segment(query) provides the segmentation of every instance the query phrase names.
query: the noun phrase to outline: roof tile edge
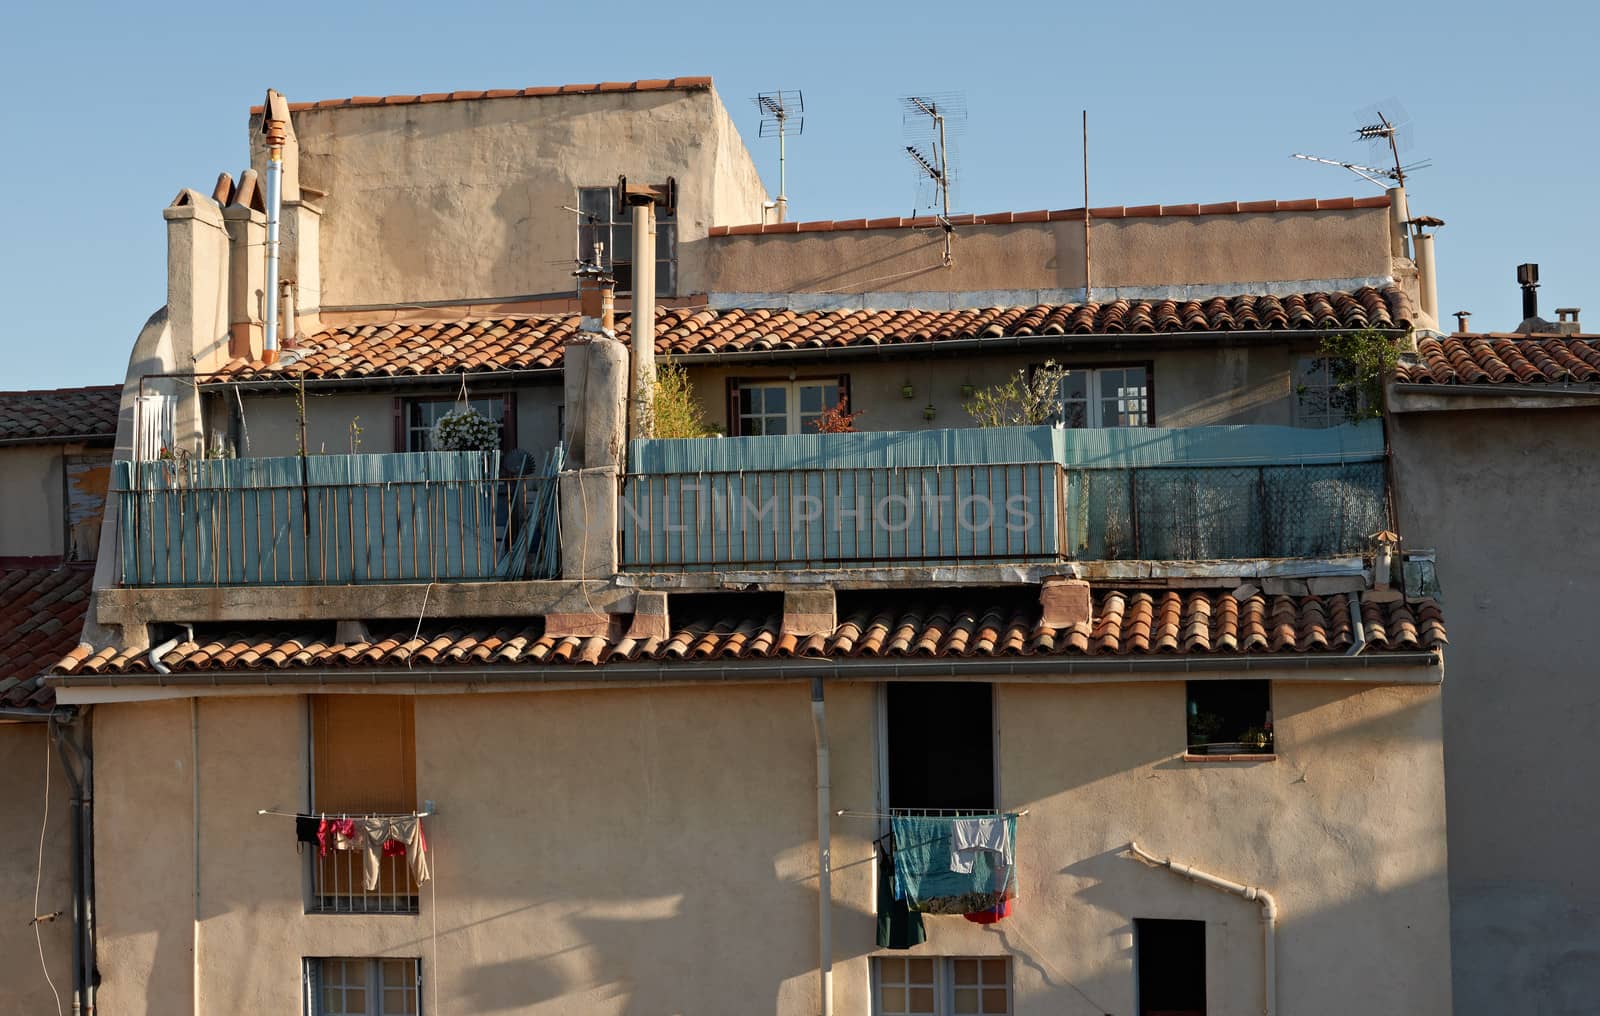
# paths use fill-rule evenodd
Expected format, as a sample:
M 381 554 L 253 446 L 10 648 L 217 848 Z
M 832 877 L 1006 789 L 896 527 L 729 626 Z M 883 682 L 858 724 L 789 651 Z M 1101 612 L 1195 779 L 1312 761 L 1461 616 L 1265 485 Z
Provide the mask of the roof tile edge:
M 290 103 L 289 109 L 293 112 L 339 108 L 406 105 L 438 102 L 520 97 L 536 97 L 678 90 L 689 91 L 712 89 L 712 78 L 708 76 L 680 76 L 668 79 L 643 79 L 625 82 L 605 82 L 531 87 L 519 89 L 464 90 L 448 92 L 382 96 L 360 96 Z M 262 114 L 263 106 L 255 105 L 249 108 L 251 115 Z
M 1258 214 L 1284 212 L 1341 211 L 1387 208 L 1391 202 L 1386 194 L 1382 196 L 1287 200 L 1235 201 L 1206 204 L 1157 204 L 1137 206 L 1110 206 L 1089 209 L 1089 218 L 1094 219 L 1189 217 L 1230 214 Z M 719 237 L 802 232 L 841 231 L 900 228 L 929 228 L 938 224 L 934 217 L 826 220 L 757 224 L 718 225 L 710 228 L 709 236 Z M 1002 212 L 950 217 L 954 225 L 995 225 L 1084 220 L 1084 209 L 1080 207 L 1050 211 Z

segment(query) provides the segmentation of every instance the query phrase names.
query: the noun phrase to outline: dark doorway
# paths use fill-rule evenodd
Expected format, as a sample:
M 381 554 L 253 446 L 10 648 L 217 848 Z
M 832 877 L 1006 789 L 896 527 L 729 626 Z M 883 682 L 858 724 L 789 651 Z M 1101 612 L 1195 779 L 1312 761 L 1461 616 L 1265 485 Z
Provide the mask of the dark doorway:
M 992 685 L 982 683 L 896 682 L 887 686 L 888 796 L 891 809 L 934 809 L 988 812 L 995 809 L 993 700 Z
M 1138 919 L 1134 921 L 1139 1016 L 1206 1016 L 1205 964 L 1205 923 L 1201 921 L 1155 919 Z

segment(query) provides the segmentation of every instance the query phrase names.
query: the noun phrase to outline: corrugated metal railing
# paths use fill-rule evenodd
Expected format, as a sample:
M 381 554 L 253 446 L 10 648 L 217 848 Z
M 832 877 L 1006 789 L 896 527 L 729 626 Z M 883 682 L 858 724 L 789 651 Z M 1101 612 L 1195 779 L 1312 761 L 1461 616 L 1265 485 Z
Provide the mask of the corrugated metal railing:
M 1006 464 L 729 471 L 626 475 L 622 481 L 622 559 L 624 567 L 640 570 L 753 566 L 802 567 L 920 562 L 1045 561 L 1059 558 L 1063 504 L 1060 466 L 1049 462 Z
M 278 477 L 271 482 L 226 483 L 189 463 L 174 464 L 155 482 L 147 473 L 164 464 L 138 463 L 140 474 L 117 462 L 120 581 L 127 586 L 346 584 L 456 580 L 469 581 L 553 578 L 558 571 L 555 463 L 542 476 L 386 479 L 378 482 L 301 481 Z
M 622 480 L 622 567 L 636 571 L 1045 561 L 1064 560 L 1187 560 L 1312 557 L 1358 553 L 1367 548 L 1369 534 L 1389 527 L 1382 461 L 1331 464 L 1075 467 L 1046 462 L 975 465 L 750 470 L 626 475 Z

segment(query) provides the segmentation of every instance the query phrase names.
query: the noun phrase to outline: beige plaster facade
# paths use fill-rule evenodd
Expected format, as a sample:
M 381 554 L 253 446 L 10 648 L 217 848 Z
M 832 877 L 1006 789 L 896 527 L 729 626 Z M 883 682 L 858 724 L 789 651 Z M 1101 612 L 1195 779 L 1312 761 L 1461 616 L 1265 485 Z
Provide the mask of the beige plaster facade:
M 1558 1016 L 1592 1012 L 1600 992 L 1600 876 L 1586 860 L 1600 848 L 1600 812 L 1587 759 L 1600 709 L 1594 666 L 1600 647 L 1591 607 L 1600 524 L 1593 510 L 1600 488 L 1593 466 L 1594 435 L 1600 423 L 1600 400 L 1587 395 L 1589 407 L 1539 408 L 1550 396 L 1499 399 L 1491 392 L 1430 396 L 1431 411 L 1397 413 L 1391 421 L 1401 527 L 1410 547 L 1436 549 L 1438 578 L 1451 619 L 1450 685 L 1444 699 L 1455 998 L 1462 1014 L 1533 1012 Z
M 943 233 L 940 229 L 886 228 L 719 236 L 706 239 L 685 263 L 684 284 L 689 291 L 710 293 L 885 292 L 1083 291 L 1084 284 L 1084 227 L 1079 221 L 956 227 L 951 267 L 942 265 Z M 1232 293 L 1255 292 L 1260 283 L 1298 283 L 1391 278 L 1394 274 L 1387 208 L 1164 216 L 1096 220 L 1091 222 L 1092 284 L 1097 292 L 1215 285 Z
M 44 722 L 0 722 L 0 771 L 7 775 L 8 787 L 0 813 L 0 925 L 0 1016 L 35 1016 L 56 1011 L 50 981 L 69 1007 L 73 985 L 70 813 L 70 787 Z M 35 916 L 59 913 L 59 917 L 41 923 L 36 930 L 30 923 Z M 48 817 L 46 821 L 46 765 L 50 770 Z M 45 844 L 41 869 L 39 849 L 42 830 Z M 38 910 L 34 909 L 36 881 L 38 888 Z
M 427 1006 L 437 1013 L 816 1013 L 818 1005 L 815 753 L 805 683 L 498 694 L 419 694 L 416 700 L 417 794 L 439 808 L 427 826 L 435 873 L 416 916 L 328 916 L 303 913 L 304 858 L 296 852 L 291 822 L 255 810 L 303 806 L 307 790 L 307 701 L 286 691 L 98 707 L 100 931 L 103 1011 L 127 1014 L 299 1010 L 301 958 L 334 955 L 419 957 Z M 1206 921 L 1210 1012 L 1257 1012 L 1262 997 L 1262 932 L 1257 907 L 1128 860 L 1128 841 L 1269 889 L 1281 904 L 1278 956 L 1280 1012 L 1450 1012 L 1438 684 L 1303 683 L 1292 678 L 1273 684 L 1280 743 L 1276 760 L 1245 764 L 1183 762 L 1183 682 L 996 685 L 1000 802 L 1029 812 L 1019 824 L 1020 895 L 1015 916 L 987 929 L 953 918 L 928 918 L 929 940 L 914 955 L 1010 956 L 1015 1014 L 1134 1012 L 1131 919 L 1168 916 Z M 868 1013 L 874 901 L 872 819 L 832 820 L 835 1012 Z M 835 805 L 868 811 L 876 806 L 878 684 L 839 682 L 827 685 Z M 1436 681 L 1437 672 L 1379 673 L 1363 680 Z
M 677 222 L 681 249 L 700 241 L 718 222 L 760 221 L 767 192 L 728 112 L 713 88 L 498 98 L 398 105 L 301 109 L 292 115 L 299 151 L 298 190 L 286 190 L 285 199 L 307 199 L 318 208 L 319 302 L 300 304 L 302 316 L 326 309 L 569 294 L 578 244 L 576 207 L 580 187 L 614 187 L 620 174 L 637 183 L 660 184 L 673 177 L 678 185 Z M 258 116 L 252 119 L 253 164 L 265 171 Z

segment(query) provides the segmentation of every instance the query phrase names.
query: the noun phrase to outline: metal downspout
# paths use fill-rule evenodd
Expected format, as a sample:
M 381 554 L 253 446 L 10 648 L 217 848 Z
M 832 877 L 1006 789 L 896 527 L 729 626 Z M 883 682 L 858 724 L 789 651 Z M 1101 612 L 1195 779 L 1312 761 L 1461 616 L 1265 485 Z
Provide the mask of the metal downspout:
M 818 854 L 820 1016 L 833 1016 L 831 897 L 831 805 L 830 748 L 826 725 L 826 718 L 822 678 L 814 678 L 812 682 L 812 715 L 816 746 L 817 786 Z
M 62 767 L 70 785 L 70 836 L 72 917 L 73 997 L 72 1010 L 74 1014 L 84 1014 L 86 997 L 83 928 L 83 885 L 81 812 L 80 808 L 81 782 L 69 757 L 68 748 L 60 720 L 53 712 L 48 719 L 48 735 L 54 740 Z
M 80 750 L 82 762 L 82 813 L 83 923 L 85 997 L 86 1001 L 85 1016 L 90 1016 L 97 1011 L 97 994 L 100 977 L 98 969 L 97 924 L 95 881 L 94 785 L 93 764 L 93 708 L 87 708 L 78 715 L 82 739 Z
M 1188 880 L 1241 897 L 1260 906 L 1264 940 L 1263 1016 L 1277 1016 L 1275 937 L 1278 908 L 1274 897 L 1267 890 L 1229 880 L 1174 861 L 1169 858 L 1160 858 L 1140 848 L 1136 842 L 1130 842 L 1129 849 L 1135 859 L 1150 866 L 1163 867 Z
M 1348 657 L 1355 657 L 1361 654 L 1368 646 L 1368 640 L 1366 635 L 1362 618 L 1359 597 L 1357 593 L 1353 591 L 1348 594 L 1348 603 L 1354 642 L 1344 655 Z

